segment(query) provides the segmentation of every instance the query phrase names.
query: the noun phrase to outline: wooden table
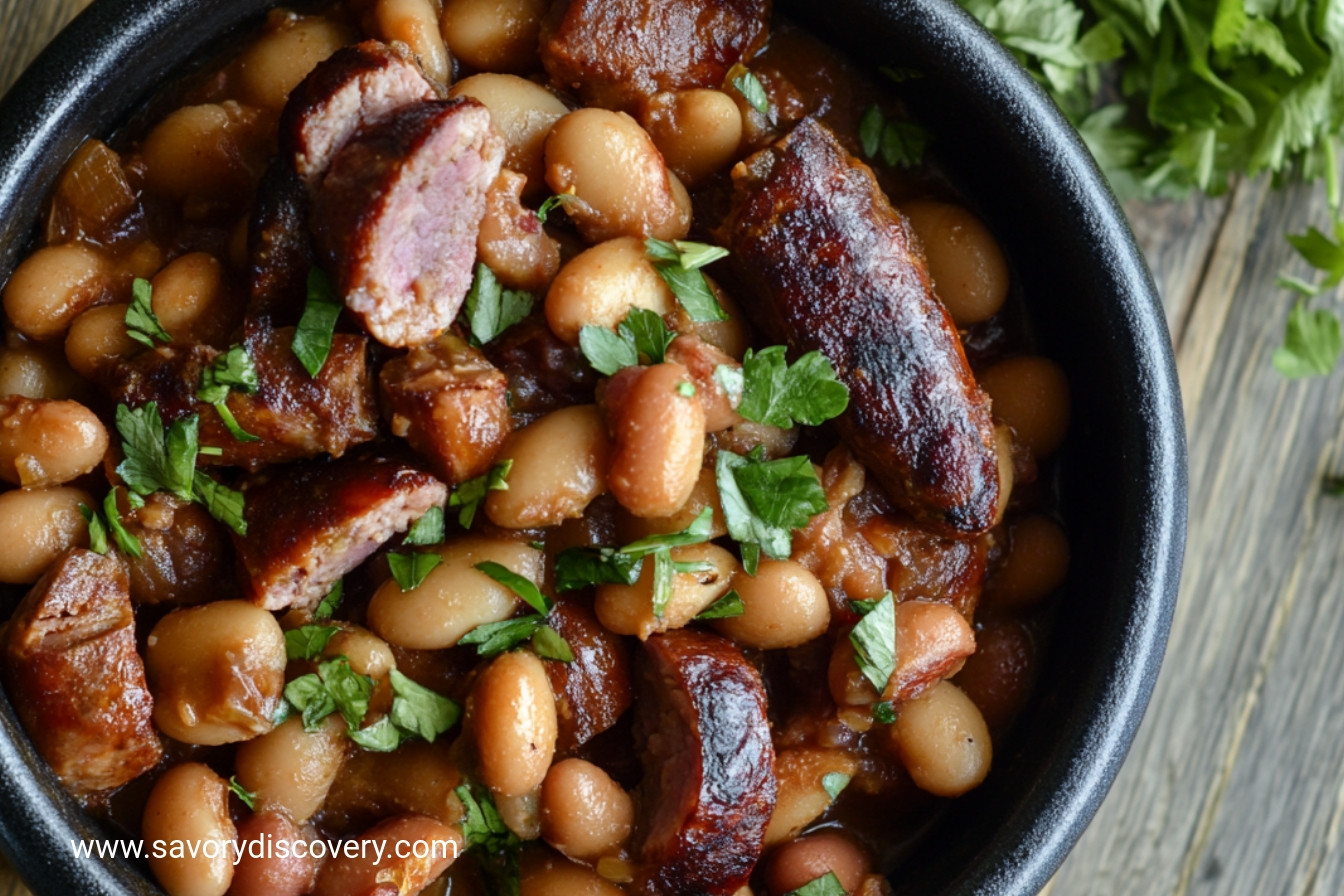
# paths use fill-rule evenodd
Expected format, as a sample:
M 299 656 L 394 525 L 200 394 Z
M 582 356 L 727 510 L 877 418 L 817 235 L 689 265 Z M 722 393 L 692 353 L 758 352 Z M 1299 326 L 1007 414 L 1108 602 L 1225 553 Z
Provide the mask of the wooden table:
M 1344 470 L 1344 370 L 1327 380 L 1293 384 L 1278 376 L 1269 363 L 1293 297 L 1273 284 L 1279 272 L 1308 273 L 1281 237 L 1328 221 L 1321 191 L 1299 188 L 1275 192 L 1263 180 L 1239 183 L 1223 199 L 1135 205 L 1128 209 L 1161 289 L 1177 353 L 1190 433 L 1190 531 L 1182 589 L 1163 673 L 1148 714 L 1123 770 L 1096 818 L 1047 891 L 1052 896 L 1238 896 L 1244 894 L 1344 894 L 1344 619 L 1344 499 L 1322 495 L 1322 476 Z M 0 0 L 0 92 L 86 0 Z M 28 894 L 9 869 L 0 867 L 0 896 Z

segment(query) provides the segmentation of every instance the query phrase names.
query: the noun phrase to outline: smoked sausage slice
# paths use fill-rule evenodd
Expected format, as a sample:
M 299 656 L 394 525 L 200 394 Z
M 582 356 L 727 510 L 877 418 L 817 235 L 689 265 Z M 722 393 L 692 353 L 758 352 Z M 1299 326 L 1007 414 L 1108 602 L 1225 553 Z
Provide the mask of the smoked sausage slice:
M 819 350 L 828 357 L 851 392 L 849 406 L 837 422 L 844 440 L 894 500 L 926 526 L 951 535 L 975 535 L 995 524 L 1000 485 L 990 400 L 975 381 L 952 319 L 935 296 L 925 261 L 907 221 L 889 204 L 868 167 L 849 155 L 829 129 L 812 119 L 805 119 L 786 138 L 740 163 L 733 171 L 735 197 L 724 235 L 738 280 L 752 295 L 760 321 L 796 353 Z
M 636 732 L 642 747 L 645 772 L 639 795 L 642 808 L 637 852 L 642 865 L 632 890 L 643 896 L 676 896 L 682 894 L 732 894 L 746 882 L 762 851 L 764 836 L 777 796 L 773 746 L 766 711 L 766 697 L 760 675 L 733 643 L 719 636 L 690 629 L 679 629 L 654 635 L 644 642 L 641 666 L 642 690 Z
M 4 635 L 3 673 L 6 687 L 17 714 L 37 749 L 67 789 L 79 797 L 120 786 L 155 766 L 162 755 L 162 746 L 152 724 L 153 699 L 147 687 L 143 663 L 138 652 L 126 572 L 116 558 L 73 547 L 60 556 L 20 603 Z

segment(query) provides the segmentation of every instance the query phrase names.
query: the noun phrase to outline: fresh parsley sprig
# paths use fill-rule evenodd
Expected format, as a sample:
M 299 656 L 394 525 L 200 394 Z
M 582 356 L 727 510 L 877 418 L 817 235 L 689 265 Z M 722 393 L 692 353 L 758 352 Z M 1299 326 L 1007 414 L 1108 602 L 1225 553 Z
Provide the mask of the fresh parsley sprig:
M 90 539 L 90 549 L 99 554 L 107 554 L 110 548 L 108 539 L 109 533 L 119 549 L 124 553 L 135 558 L 142 558 L 143 549 L 137 538 L 124 527 L 116 501 L 116 486 L 107 493 L 104 499 L 101 512 L 81 503 L 78 508 L 88 524 Z M 128 500 L 133 508 L 142 507 L 144 502 L 137 494 L 128 491 Z
M 525 318 L 532 310 L 534 299 L 529 292 L 503 288 L 493 271 L 483 263 L 477 263 L 472 284 L 465 299 L 459 319 L 464 329 L 468 332 L 470 344 L 478 347 L 487 344 L 507 329 Z
M 640 308 L 632 308 L 615 332 L 603 326 L 586 325 L 580 330 L 579 341 L 580 349 L 593 368 L 609 376 L 624 368 L 644 362 L 652 364 L 663 363 L 667 349 L 676 337 L 676 333 L 668 329 L 660 315 L 653 311 Z
M 550 213 L 558 208 L 563 208 L 564 205 L 575 198 L 575 194 L 569 193 L 559 193 L 551 196 L 544 200 L 535 213 L 537 220 L 544 224 L 547 220 Z
M 241 344 L 235 344 L 203 370 L 196 398 L 212 405 L 231 434 L 239 442 L 258 442 L 260 438 L 245 431 L 238 423 L 226 403 L 229 393 L 235 391 L 245 394 L 255 394 L 259 388 L 259 378 L 252 358 Z
M 715 475 L 728 532 L 740 544 L 744 569 L 754 576 L 761 552 L 774 559 L 788 559 L 792 550 L 792 530 L 805 527 L 813 516 L 828 509 L 825 494 L 811 462 L 805 457 L 791 457 L 770 461 L 765 460 L 763 450 L 758 446 L 747 457 L 722 449 L 717 456 Z
M 131 492 L 144 497 L 157 491 L 167 491 L 183 499 L 200 503 L 217 519 L 241 536 L 247 533 L 243 494 L 217 482 L 196 468 L 197 455 L 203 452 L 198 442 L 199 418 L 194 414 L 181 418 L 165 428 L 156 403 L 150 402 L 138 408 L 119 405 L 116 411 L 116 427 L 122 438 L 123 460 L 115 470 Z
M 846 896 L 847 891 L 833 871 L 828 871 L 823 875 L 789 892 L 786 896 Z
M 128 305 L 124 318 L 128 337 L 152 349 L 156 342 L 168 343 L 172 338 L 163 327 L 152 307 L 152 287 L 149 281 L 136 277 L 132 283 L 132 302 Z
M 807 352 L 791 365 L 785 359 L 785 346 L 770 346 L 757 352 L 748 348 L 741 367 L 722 365 L 715 370 L 714 378 L 729 396 L 740 396 L 736 410 L 745 418 L 779 428 L 787 428 L 797 424 L 816 426 L 841 414 L 848 405 L 849 390 L 837 377 L 831 362 L 818 351 Z
M 680 240 L 668 241 L 650 238 L 645 241 L 647 255 L 664 281 L 692 320 L 699 322 L 723 321 L 730 318 L 718 302 L 701 268 L 728 255 L 728 250 L 708 244 Z
M 753 109 L 774 123 L 775 116 L 767 92 L 757 76 L 741 63 L 736 63 L 730 69 L 727 75 L 727 80 L 742 96 Z

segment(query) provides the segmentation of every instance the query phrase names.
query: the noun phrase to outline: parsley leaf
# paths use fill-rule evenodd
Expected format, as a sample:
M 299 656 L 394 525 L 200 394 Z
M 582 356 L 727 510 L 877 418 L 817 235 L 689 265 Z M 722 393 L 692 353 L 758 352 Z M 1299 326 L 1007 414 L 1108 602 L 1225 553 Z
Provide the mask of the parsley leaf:
M 340 626 L 330 625 L 310 624 L 286 631 L 284 636 L 287 660 L 313 660 L 319 657 L 332 638 L 341 631 Z
M 486 880 L 487 891 L 500 896 L 520 896 L 519 869 L 519 856 L 523 843 L 504 823 L 487 791 L 465 783 L 454 790 L 465 811 L 460 827 L 464 838 Z
M 897 718 L 893 704 L 889 701 L 881 701 L 874 704 L 872 708 L 872 716 L 875 721 L 880 724 L 893 724 Z
M 894 118 L 888 119 L 875 103 L 867 108 L 860 120 L 859 137 L 861 148 L 865 156 L 871 159 L 881 158 L 888 166 L 915 167 L 921 163 L 931 135 L 926 129 L 914 122 Z
M 626 367 L 641 363 L 641 357 L 651 364 L 663 363 L 668 348 L 677 335 L 669 330 L 656 312 L 640 308 L 632 308 L 614 333 L 606 327 L 586 325 L 580 331 L 579 346 L 592 367 L 602 373 L 609 376 Z
M 848 388 L 837 379 L 832 363 L 818 351 L 808 352 L 791 365 L 786 362 L 784 346 L 771 346 L 755 353 L 749 348 L 743 360 L 742 374 L 743 378 L 742 398 L 737 410 L 741 415 L 754 421 L 786 429 L 796 423 L 814 426 L 839 415 L 848 406 Z
M 419 586 L 425 579 L 442 561 L 442 556 L 435 552 L 390 552 L 387 556 L 390 572 L 403 593 Z
M 244 515 L 245 500 L 243 494 L 216 481 L 201 471 L 195 471 L 193 478 L 193 486 L 196 498 L 216 520 L 224 523 L 240 536 L 247 536 L 247 525 Z
M 197 398 L 214 406 L 226 427 L 236 440 L 242 442 L 260 441 L 258 437 L 247 432 L 239 425 L 225 403 L 231 390 L 253 395 L 259 389 L 259 381 L 253 360 L 242 345 L 234 345 L 218 357 L 202 371 Z
M 536 218 L 542 223 L 546 222 L 550 212 L 557 208 L 563 207 L 568 202 L 574 198 L 574 194 L 568 193 L 560 193 L 548 197 L 535 212 Z
M 333 282 L 327 274 L 314 266 L 308 273 L 305 306 L 291 342 L 291 350 L 312 378 L 318 376 L 329 354 L 336 325 L 344 305 L 337 293 Z
M 822 777 L 822 786 L 832 800 L 837 799 L 840 794 L 850 782 L 852 776 L 839 772 L 829 772 Z
M 555 590 L 561 593 L 600 584 L 617 584 L 632 585 L 638 580 L 642 566 L 641 558 L 622 553 L 619 549 L 607 547 L 593 548 L 567 548 L 557 556 L 555 562 Z
M 738 617 L 744 614 L 745 608 L 740 596 L 736 590 L 730 590 L 728 593 L 694 617 L 698 620 L 709 620 Z
M 726 256 L 729 250 L 706 244 L 677 240 L 672 242 L 650 238 L 645 241 L 646 251 L 658 272 L 692 320 L 699 322 L 723 321 L 728 319 L 700 268 Z
M 318 673 L 310 673 L 294 679 L 285 686 L 283 693 L 286 703 L 300 712 L 304 729 L 310 733 L 316 730 L 324 719 L 336 711 L 335 702 Z
M 744 569 L 754 576 L 761 550 L 774 559 L 788 559 L 792 548 L 792 529 L 805 527 L 813 516 L 827 509 L 825 495 L 811 462 L 805 457 L 792 457 L 766 462 L 759 447 L 746 457 L 724 450 L 719 452 L 716 464 L 716 481 L 729 534 L 742 545 Z
M 116 411 L 116 427 L 122 438 L 123 461 L 116 467 L 116 472 L 131 490 L 142 496 L 161 490 L 170 492 L 185 500 L 193 499 L 193 478 L 197 448 L 198 418 L 194 415 L 175 421 L 166 432 L 155 401 L 134 409 L 119 404 Z
M 850 632 L 849 639 L 854 648 L 856 661 L 860 670 L 879 693 L 883 692 L 896 666 L 895 646 L 896 638 L 895 598 L 888 592 L 869 613 L 865 614 Z
M 733 87 L 737 90 L 754 110 L 773 121 L 772 108 L 767 94 L 758 77 L 741 63 L 736 63 L 729 69 L 728 78 Z
M 97 512 L 82 502 L 78 506 L 79 511 L 86 521 L 88 527 L 90 544 L 88 549 L 99 554 L 106 555 L 109 550 L 108 534 L 107 525 Z
M 505 330 L 522 320 L 531 312 L 534 300 L 531 293 L 503 288 L 492 270 L 483 263 L 478 262 L 475 269 L 474 279 L 465 299 L 460 319 L 464 327 L 468 331 L 471 344 L 478 347 L 488 343 Z
M 162 326 L 152 307 L 152 287 L 149 281 L 136 277 L 132 284 L 132 301 L 127 308 L 124 318 L 128 336 L 148 347 L 153 348 L 156 340 L 164 343 L 171 342 L 171 337 Z
M 1339 320 L 1333 312 L 1324 309 L 1308 310 L 1304 301 L 1299 300 L 1290 312 L 1285 329 L 1283 344 L 1275 350 L 1272 360 L 1275 367 L 1283 376 L 1293 379 L 1327 375 L 1332 372 L 1344 347 Z
M 383 716 L 371 725 L 347 732 L 349 739 L 363 749 L 370 752 L 391 752 L 401 745 L 405 737 L 388 716 Z
M 574 655 L 570 646 L 558 632 L 549 625 L 542 625 L 534 633 L 531 640 L 532 649 L 539 657 L 568 663 L 574 661 Z
M 432 505 L 425 513 L 412 524 L 403 539 L 403 545 L 427 546 L 439 544 L 444 542 L 446 535 L 444 511 L 442 507 Z
M 477 655 L 488 657 L 504 652 L 532 638 L 544 623 L 544 616 L 531 614 L 526 616 L 478 625 L 463 636 L 458 643 L 477 646 Z
M 228 786 L 231 793 L 238 797 L 249 810 L 254 810 L 257 794 L 249 791 L 236 780 L 236 776 L 231 776 L 228 782 Z
M 508 489 L 507 478 L 514 461 L 510 458 L 494 465 L 488 473 L 465 481 L 458 485 L 449 496 L 448 507 L 459 507 L 458 522 L 463 529 L 470 529 L 477 511 L 489 491 Z
M 846 896 L 846 891 L 834 872 L 829 872 L 786 894 L 786 896 Z
M 335 611 L 339 606 L 343 598 L 343 579 L 337 581 L 328 593 L 321 600 L 313 612 L 313 619 L 320 621 L 330 619 Z
M 483 561 L 474 565 L 474 568 L 510 590 L 540 614 L 548 614 L 554 603 L 541 592 L 535 583 L 525 577 L 514 572 L 501 564 L 491 561 Z
M 390 681 L 394 695 L 394 699 L 389 717 L 394 725 L 402 731 L 431 743 L 456 724 L 461 714 L 461 708 L 456 702 L 414 681 L 393 668 L 390 672 Z

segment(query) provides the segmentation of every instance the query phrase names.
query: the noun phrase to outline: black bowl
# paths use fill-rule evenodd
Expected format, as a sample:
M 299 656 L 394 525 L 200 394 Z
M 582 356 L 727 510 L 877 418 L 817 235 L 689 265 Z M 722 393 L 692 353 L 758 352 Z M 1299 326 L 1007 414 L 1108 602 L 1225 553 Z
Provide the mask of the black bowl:
M 1186 480 L 1183 420 L 1168 335 L 1154 285 L 1117 205 L 1079 139 L 1027 74 L 951 0 L 778 0 L 779 8 L 867 66 L 896 65 L 924 73 L 899 88 L 917 117 L 934 132 L 941 164 L 998 235 L 1021 283 L 1045 352 L 1065 365 L 1074 392 L 1074 421 L 1061 468 L 1061 491 L 1075 558 L 1037 694 L 984 786 L 957 802 L 892 878 L 897 894 L 1027 896 L 1041 889 L 1091 819 L 1128 750 L 1158 674 L 1175 598 L 1185 533 Z M 220 46 L 221 36 L 257 19 L 272 0 L 98 0 L 46 50 L 0 104 L 0 283 L 28 246 L 45 195 L 62 165 L 85 136 L 109 134 L 167 78 Z M 138 867 L 123 860 L 77 860 L 70 841 L 106 836 L 65 795 L 27 740 L 7 702 L 0 701 L 0 837 L 6 854 L 38 895 L 158 893 Z

